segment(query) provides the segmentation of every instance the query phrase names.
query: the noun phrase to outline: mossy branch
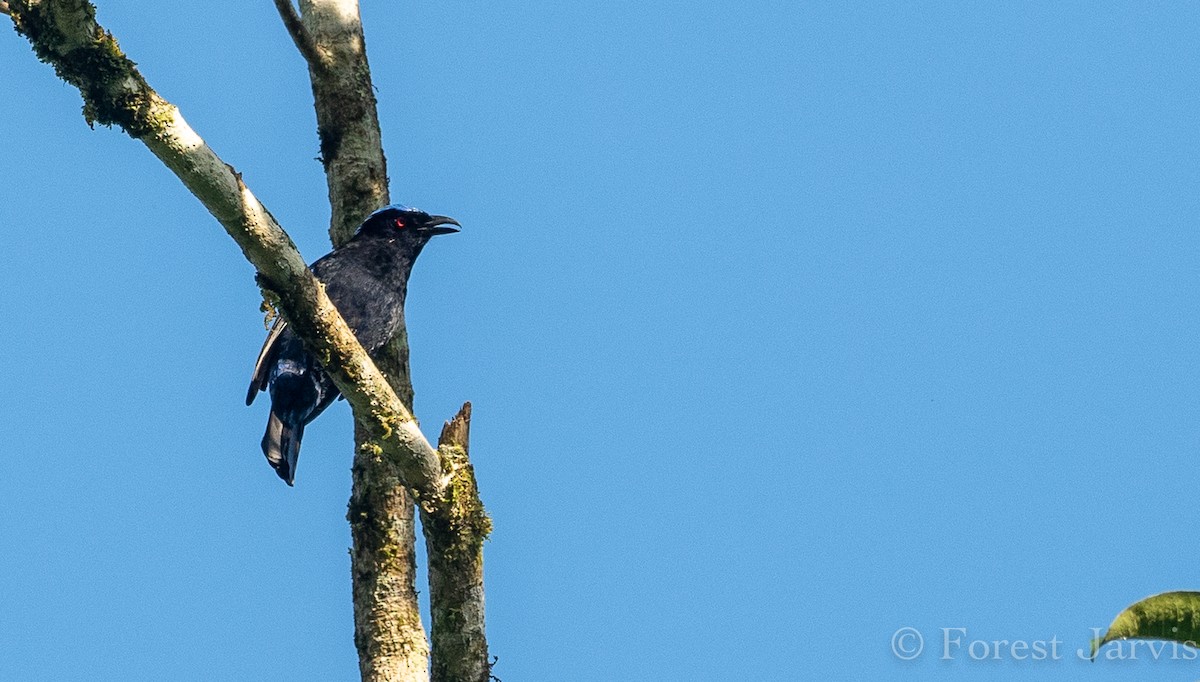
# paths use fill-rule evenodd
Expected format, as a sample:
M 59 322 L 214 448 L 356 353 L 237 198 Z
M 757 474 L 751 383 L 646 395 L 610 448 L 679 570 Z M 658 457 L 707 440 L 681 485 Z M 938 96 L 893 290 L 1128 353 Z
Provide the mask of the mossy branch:
M 328 68 L 328 63 L 317 50 L 311 36 L 302 24 L 301 18 L 291 0 L 275 0 L 275 4 L 284 25 L 298 50 L 312 69 L 316 71 L 323 71 Z
M 373 452 L 357 429 L 348 518 L 353 542 L 351 561 L 356 638 L 362 682 L 409 682 L 429 679 L 429 646 L 421 619 L 416 583 L 415 509 L 407 488 Z M 348 241 L 365 213 L 390 202 L 386 164 L 357 0 L 299 0 L 300 27 L 288 26 L 293 35 L 304 33 L 320 63 L 307 56 L 320 144 L 320 157 L 326 177 L 331 211 L 329 233 L 335 247 Z M 413 396 L 406 329 L 402 326 L 390 343 L 376 354 L 375 360 L 403 402 L 411 408 Z M 291 0 L 275 0 L 288 5 L 283 11 L 292 10 Z
M 266 300 L 279 309 L 296 333 L 319 359 L 354 411 L 361 446 L 355 459 L 353 496 L 349 512 L 355 543 L 354 571 L 356 634 L 364 680 L 413 680 L 424 670 L 425 658 L 419 620 L 408 629 L 388 625 L 403 615 L 387 609 L 416 600 L 412 585 L 411 511 L 405 485 L 418 496 L 430 555 L 434 680 L 488 680 L 490 673 L 483 624 L 482 543 L 492 526 L 481 504 L 467 452 L 470 404 L 445 429 L 436 451 L 422 435 L 404 401 L 411 401 L 406 339 L 401 336 L 382 360 L 397 380 L 391 384 L 362 349 L 282 228 L 245 185 L 240 174 L 220 159 L 185 121 L 177 108 L 155 93 L 108 32 L 96 22 L 94 5 L 84 0 L 0 0 L 0 11 L 11 16 L 18 31 L 29 40 L 38 56 L 81 92 L 87 124 L 115 125 L 145 144 L 215 216 L 255 267 Z M 335 245 L 344 242 L 365 214 L 388 200 L 386 171 L 356 0 L 300 0 L 302 34 L 291 21 L 287 26 L 309 62 L 333 215 L 330 232 Z M 293 6 L 280 7 L 285 23 L 295 19 Z
M 111 35 L 96 22 L 94 6 L 85 0 L 10 0 L 10 12 L 17 30 L 29 40 L 39 58 L 53 65 L 61 78 L 79 89 L 84 99 L 84 115 L 89 124 L 115 125 L 145 144 L 197 197 L 230 234 L 257 270 L 259 283 L 278 298 L 279 307 L 295 332 L 318 357 L 327 358 L 326 370 L 352 407 L 356 418 L 409 486 L 427 496 L 439 496 L 450 480 L 442 471 L 438 454 L 420 432 L 412 416 L 348 328 L 284 230 L 245 185 L 240 174 L 223 162 L 185 121 L 177 108 L 154 92 Z
M 466 402 L 455 417 L 444 425 L 439 441 L 439 451 L 444 472 L 450 477 L 450 483 L 437 498 L 420 498 L 421 518 L 428 554 L 431 610 L 432 679 L 439 682 L 486 682 L 492 677 L 484 628 L 483 543 L 492 530 L 492 523 L 480 502 L 473 468 L 468 459 L 471 404 Z
M 367 59 L 364 36 L 357 0 L 298 0 L 303 28 L 312 41 L 314 49 L 324 62 L 324 69 L 309 68 L 320 143 L 320 158 L 325 170 L 331 209 L 330 236 L 334 246 L 340 245 L 350 238 L 363 216 L 389 201 L 387 170 L 378 118 L 375 95 Z

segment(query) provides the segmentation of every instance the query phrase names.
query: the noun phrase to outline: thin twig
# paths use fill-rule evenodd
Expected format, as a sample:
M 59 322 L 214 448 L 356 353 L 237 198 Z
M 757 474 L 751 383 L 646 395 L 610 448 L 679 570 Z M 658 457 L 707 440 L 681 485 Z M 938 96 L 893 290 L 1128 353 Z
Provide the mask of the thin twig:
M 325 68 L 325 63 L 317 51 L 311 37 L 305 28 L 297 11 L 291 0 L 273 0 L 285 26 L 297 48 L 312 68 L 320 70 Z

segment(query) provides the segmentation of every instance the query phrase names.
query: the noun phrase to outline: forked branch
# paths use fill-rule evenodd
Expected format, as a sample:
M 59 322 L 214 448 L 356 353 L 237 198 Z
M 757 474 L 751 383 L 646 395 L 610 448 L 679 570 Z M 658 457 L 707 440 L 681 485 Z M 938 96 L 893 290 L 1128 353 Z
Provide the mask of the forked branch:
M 311 68 L 317 71 L 324 70 L 327 64 L 318 52 L 312 38 L 304 26 L 300 16 L 291 0 L 275 0 L 275 5 L 281 17 L 283 23 L 297 48 Z

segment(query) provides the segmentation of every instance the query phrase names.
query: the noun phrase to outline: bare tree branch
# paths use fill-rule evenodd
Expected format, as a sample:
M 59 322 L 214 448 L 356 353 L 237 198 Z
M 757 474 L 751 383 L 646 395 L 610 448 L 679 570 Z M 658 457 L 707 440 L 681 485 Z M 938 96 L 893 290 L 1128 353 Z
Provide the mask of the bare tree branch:
M 326 173 L 331 209 L 330 237 L 336 247 L 349 239 L 363 218 L 381 205 L 389 202 L 388 180 L 375 99 L 357 0 L 299 0 L 303 23 L 319 52 L 328 56 L 328 68 L 320 72 L 310 70 L 317 119 L 321 158 Z
M 379 458 L 372 458 L 360 447 L 352 469 L 352 491 L 347 513 L 353 541 L 351 552 L 352 593 L 354 606 L 354 640 L 358 655 L 362 682 L 427 682 L 429 678 L 429 647 L 422 622 L 416 587 L 415 514 L 412 496 L 406 487 Z M 356 441 L 362 442 L 369 437 L 360 426 L 356 431 Z
M 313 70 L 321 70 L 325 68 L 326 63 L 317 51 L 311 37 L 303 25 L 300 17 L 291 0 L 275 0 L 276 7 L 287 30 L 298 50 Z
M 429 646 L 421 619 L 416 587 L 416 538 L 413 502 L 407 488 L 376 459 L 369 457 L 359 446 L 352 471 L 352 492 L 347 514 L 353 539 L 351 561 L 355 622 L 355 639 L 363 682 L 412 682 L 429 679 Z M 318 51 L 327 57 L 326 69 L 309 69 L 331 209 L 330 236 L 335 246 L 348 240 L 364 215 L 382 204 L 390 203 L 385 157 L 357 0 L 300 0 L 302 20 Z M 413 396 L 406 328 L 402 328 L 375 359 L 403 402 L 411 408 Z M 355 434 L 361 444 L 362 433 Z
M 416 426 L 414 419 L 357 341 L 282 228 L 244 184 L 240 175 L 217 156 L 186 122 L 176 107 L 159 96 L 147 83 L 110 34 L 96 23 L 94 9 L 86 0 L 10 0 L 10 8 L 17 30 L 29 39 L 40 59 L 52 64 L 63 79 L 79 88 L 84 99 L 84 115 L 90 124 L 116 125 L 146 145 L 194 193 L 239 245 L 247 259 L 257 268 L 260 283 L 274 298 L 296 333 L 321 360 L 333 381 L 351 405 L 357 420 L 372 438 L 368 446 L 372 456 L 390 461 L 405 482 L 429 498 L 440 498 L 450 477 L 442 472 L 438 455 Z
M 468 458 L 471 403 L 466 403 L 452 420 L 445 423 L 439 439 L 439 450 L 443 464 L 452 474 L 447 494 L 431 505 L 421 505 L 421 517 L 429 564 L 432 654 L 432 679 L 438 682 L 488 682 L 491 670 L 485 633 L 482 543 L 491 531 L 491 522 L 480 503 L 474 472 Z
M 490 677 L 483 617 L 482 544 L 492 526 L 479 501 L 473 470 L 467 457 L 470 404 L 444 429 L 436 452 L 420 432 L 410 412 L 412 393 L 405 331 L 375 365 L 356 341 L 283 230 L 243 183 L 241 176 L 222 161 L 184 121 L 178 110 L 152 90 L 109 33 L 96 24 L 94 8 L 87 0 L 2 0 L 20 32 L 28 38 L 37 54 L 83 94 L 85 119 L 91 124 L 116 125 L 148 146 L 184 183 L 229 232 L 258 271 L 258 281 L 325 368 L 354 411 L 357 424 L 354 487 L 348 512 L 355 543 L 352 566 L 355 603 L 355 635 L 363 681 L 400 682 L 427 678 L 427 649 L 416 600 L 412 489 L 419 501 L 430 561 L 434 682 L 485 681 Z M 346 241 L 365 214 L 388 201 L 386 166 L 356 0 L 301 0 L 303 33 L 290 33 L 308 37 L 315 53 L 327 55 L 329 60 L 309 63 L 332 210 L 330 232 L 335 245 Z M 295 8 L 277 4 L 286 24 Z

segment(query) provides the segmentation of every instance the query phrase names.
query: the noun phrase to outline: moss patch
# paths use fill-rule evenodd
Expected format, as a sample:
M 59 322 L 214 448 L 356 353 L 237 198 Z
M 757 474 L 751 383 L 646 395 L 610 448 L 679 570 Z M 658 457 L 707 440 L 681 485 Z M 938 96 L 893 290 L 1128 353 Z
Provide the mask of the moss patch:
M 31 8 L 24 2 L 11 3 L 16 30 L 30 41 L 39 59 L 54 66 L 57 75 L 79 89 L 84 101 L 83 114 L 89 125 L 119 126 L 133 137 L 140 138 L 159 130 L 170 114 L 170 109 L 147 84 L 136 68 L 136 64 L 123 53 L 114 37 L 96 24 L 94 7 L 88 2 L 73 3 L 68 7 L 50 3 L 39 3 Z M 61 26 L 71 27 L 72 34 L 68 35 Z

